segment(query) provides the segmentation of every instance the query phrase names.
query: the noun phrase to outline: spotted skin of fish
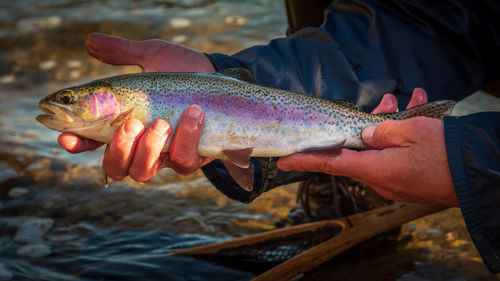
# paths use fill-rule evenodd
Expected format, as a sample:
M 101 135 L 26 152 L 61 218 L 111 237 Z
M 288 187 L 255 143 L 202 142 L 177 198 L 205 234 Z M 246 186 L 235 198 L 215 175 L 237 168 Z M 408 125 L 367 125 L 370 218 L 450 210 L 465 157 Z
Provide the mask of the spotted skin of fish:
M 404 119 L 422 115 L 437 118 L 449 115 L 455 103 L 451 101 L 438 101 L 416 107 L 406 111 L 386 114 L 370 114 L 359 111 L 357 106 L 347 101 L 332 101 L 283 90 L 257 85 L 247 70 L 239 69 L 230 69 L 221 72 L 213 73 L 146 73 L 122 75 L 98 80 L 58 91 L 41 100 L 38 106 L 47 114 L 37 115 L 37 120 L 49 128 L 63 132 L 69 132 L 104 143 L 109 143 L 122 123 L 129 118 L 138 119 L 147 126 L 155 120 L 160 118 L 168 121 L 174 130 L 184 111 L 192 104 L 198 104 L 205 112 L 205 121 L 198 148 L 199 155 L 212 158 L 222 159 L 229 172 L 240 186 L 249 192 L 253 188 L 253 169 L 248 157 L 278 157 L 288 155 L 296 152 L 320 149 L 345 147 L 361 149 L 365 148 L 360 137 L 361 130 L 370 125 L 375 125 L 389 119 Z M 168 151 L 171 141 L 170 137 L 162 151 Z
M 421 115 L 440 118 L 449 113 L 455 103 L 451 101 L 439 101 L 417 107 L 408 111 L 389 114 L 370 114 L 358 111 L 356 106 L 344 101 L 330 101 L 288 91 L 261 86 L 218 73 L 142 73 L 116 76 L 61 90 L 40 101 L 41 108 L 48 108 L 61 107 L 71 116 L 72 122 L 63 126 L 52 124 L 47 115 L 39 115 L 38 120 L 48 127 L 56 130 L 75 133 L 85 137 L 107 143 L 111 140 L 116 129 L 106 128 L 117 116 L 133 108 L 130 118 L 141 120 L 146 126 L 156 119 L 161 118 L 167 120 L 174 130 L 184 110 L 192 104 L 198 104 L 205 112 L 205 122 L 199 145 L 199 154 L 208 157 L 225 159 L 224 150 L 235 150 L 253 147 L 252 157 L 275 157 L 288 155 L 295 152 L 340 146 L 354 148 L 364 148 L 360 138 L 360 133 L 365 126 L 378 124 L 387 119 L 403 119 Z M 57 97 L 66 92 L 72 94 L 75 101 L 71 104 L 61 104 Z M 102 107 L 107 107 L 108 114 L 102 114 Z M 90 104 L 90 97 L 98 101 Z M 170 139 L 164 150 L 168 150 Z M 96 104 L 101 107 L 96 109 Z

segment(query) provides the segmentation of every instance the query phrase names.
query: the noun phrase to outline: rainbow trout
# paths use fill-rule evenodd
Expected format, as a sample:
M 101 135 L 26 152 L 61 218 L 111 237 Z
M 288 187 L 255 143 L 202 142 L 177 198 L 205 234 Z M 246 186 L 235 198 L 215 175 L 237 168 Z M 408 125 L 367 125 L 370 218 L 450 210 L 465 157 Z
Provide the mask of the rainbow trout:
M 147 126 L 156 119 L 161 118 L 167 120 L 174 130 L 177 123 L 186 108 L 193 104 L 199 105 L 205 112 L 206 117 L 199 145 L 199 155 L 214 158 L 221 159 L 234 179 L 243 189 L 250 191 L 253 187 L 253 167 L 249 161 L 250 156 L 261 157 L 279 157 L 297 152 L 321 149 L 346 147 L 364 149 L 359 133 L 367 126 L 377 124 L 388 119 L 404 119 L 422 115 L 437 118 L 449 115 L 455 103 L 451 101 L 436 101 L 401 112 L 385 114 L 370 114 L 359 111 L 357 106 L 352 103 L 341 100 L 327 100 L 279 89 L 258 86 L 249 72 L 243 69 L 229 69 L 224 71 L 213 73 L 146 73 L 122 75 L 98 80 L 58 91 L 41 100 L 38 107 L 47 114 L 38 115 L 37 120 L 47 127 L 62 132 L 70 132 L 77 135 L 105 143 L 109 143 L 119 127 L 129 118 L 139 119 Z M 163 149 L 168 152 L 171 137 Z

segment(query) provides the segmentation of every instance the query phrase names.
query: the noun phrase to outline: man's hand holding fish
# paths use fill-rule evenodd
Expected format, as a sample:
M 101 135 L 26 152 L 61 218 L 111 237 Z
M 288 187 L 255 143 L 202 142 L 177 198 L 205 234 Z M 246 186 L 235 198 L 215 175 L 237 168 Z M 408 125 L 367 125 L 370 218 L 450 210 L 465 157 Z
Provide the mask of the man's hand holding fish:
M 363 132 L 364 141 L 369 146 L 378 150 L 356 151 L 347 149 L 310 153 L 299 153 L 281 159 L 278 163 L 278 167 L 289 170 L 320 172 L 348 176 L 372 186 L 382 195 L 391 199 L 453 205 L 457 205 L 449 171 L 442 177 L 432 177 L 437 180 L 430 185 L 422 175 L 435 175 L 435 170 L 448 170 L 442 125 L 442 121 L 426 118 L 420 118 L 415 120 L 397 121 L 389 121 L 377 127 L 373 126 Z M 204 121 L 204 112 L 199 106 L 193 105 L 188 108 L 180 120 L 168 152 L 162 152 L 163 147 L 172 132 L 170 124 L 164 120 L 158 119 L 147 128 L 140 122 L 134 119 L 125 121 L 111 141 L 104 157 L 103 168 L 106 174 L 117 181 L 128 175 L 138 181 L 146 181 L 152 178 L 161 168 L 170 167 L 180 174 L 190 174 L 213 159 L 198 155 L 198 145 Z M 212 72 L 216 70 L 203 53 L 183 46 L 159 40 L 135 41 L 92 33 L 87 40 L 87 50 L 89 54 L 106 63 L 117 65 L 138 65 L 146 72 Z M 60 145 L 70 152 L 76 153 L 97 148 L 102 143 L 79 137 L 69 133 L 62 133 L 59 138 Z M 385 95 L 379 106 L 371 113 L 385 113 L 397 111 L 397 99 L 392 95 Z M 416 90 L 408 106 L 410 108 L 427 102 L 427 96 L 423 90 Z M 412 132 L 403 137 L 401 132 Z M 416 186 L 426 186 L 429 188 L 413 188 Z M 430 134 L 427 140 L 421 137 Z M 433 157 L 437 157 L 439 161 L 432 161 Z M 420 161 L 421 165 L 415 165 L 415 161 Z
M 148 181 L 162 168 L 169 167 L 181 174 L 190 174 L 212 160 L 198 155 L 198 145 L 204 118 L 204 113 L 197 105 L 187 108 L 186 113 L 180 121 L 172 142 L 170 152 L 160 153 L 168 137 L 172 133 L 167 122 L 163 120 L 157 120 L 148 128 L 136 120 L 130 120 L 126 121 L 110 143 L 103 160 L 103 168 L 106 174 L 113 179 L 118 180 L 130 175 L 135 181 Z M 99 60 L 109 64 L 118 65 L 138 65 L 146 72 L 171 72 L 175 71 L 194 72 L 214 72 L 215 70 L 210 62 L 204 54 L 198 51 L 179 45 L 160 40 L 134 41 L 93 33 L 87 37 L 86 47 L 89 54 Z M 58 141 L 61 146 L 71 153 L 78 153 L 98 148 L 102 143 L 68 133 L 64 133 L 59 136 Z

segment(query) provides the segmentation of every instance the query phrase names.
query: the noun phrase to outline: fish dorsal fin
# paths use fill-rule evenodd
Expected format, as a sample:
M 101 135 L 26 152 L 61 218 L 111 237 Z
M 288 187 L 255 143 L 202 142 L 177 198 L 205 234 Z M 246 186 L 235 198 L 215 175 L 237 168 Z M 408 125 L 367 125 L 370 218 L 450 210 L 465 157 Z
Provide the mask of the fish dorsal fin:
M 333 100 L 332 102 L 336 104 L 347 108 L 354 109 L 359 111 L 359 106 L 354 103 L 350 101 L 344 100 Z
M 242 168 L 238 166 L 227 160 L 223 160 L 222 162 L 236 183 L 244 190 L 249 192 L 253 190 L 254 178 L 254 167 L 252 163 L 250 161 L 247 168 Z
M 233 78 L 250 83 L 256 83 L 255 79 L 248 69 L 242 68 L 231 68 L 223 70 L 222 70 L 216 73 L 218 74 L 226 76 Z

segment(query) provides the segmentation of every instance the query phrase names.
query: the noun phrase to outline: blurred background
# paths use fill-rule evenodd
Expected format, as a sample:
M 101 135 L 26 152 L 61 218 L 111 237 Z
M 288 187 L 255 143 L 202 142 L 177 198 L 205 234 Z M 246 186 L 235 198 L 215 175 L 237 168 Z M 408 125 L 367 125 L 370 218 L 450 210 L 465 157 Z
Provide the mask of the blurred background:
M 221 0 L 184 0 L 180 1 L 126 0 L 93 1 L 73 0 L 36 1 L 32 0 L 2 0 L 0 4 L 0 280 L 92 280 L 100 276 L 104 280 L 159 280 L 249 280 L 254 273 L 230 269 L 207 261 L 160 256 L 176 250 L 273 229 L 276 220 L 284 218 L 295 203 L 296 186 L 280 187 L 262 196 L 249 205 L 229 200 L 212 187 L 200 172 L 188 177 L 179 176 L 167 168 L 146 185 L 128 179 L 113 183 L 107 190 L 103 186 L 101 166 L 103 150 L 75 155 L 69 154 L 56 144 L 58 133 L 47 129 L 35 121 L 38 100 L 57 89 L 115 74 L 139 72 L 138 66 L 107 66 L 85 54 L 85 38 L 91 32 L 99 32 L 138 40 L 156 38 L 168 40 L 210 53 L 215 52 L 230 54 L 247 47 L 266 43 L 271 39 L 284 36 L 287 26 L 283 2 L 270 0 L 239 1 Z M 485 268 L 466 231 L 459 210 L 452 209 L 404 225 L 401 230 L 377 237 L 359 246 L 302 276 L 303 280 L 353 280 L 497 280 Z M 457 115 L 488 109 L 500 111 L 500 99 L 478 92 L 461 103 L 453 113 Z

